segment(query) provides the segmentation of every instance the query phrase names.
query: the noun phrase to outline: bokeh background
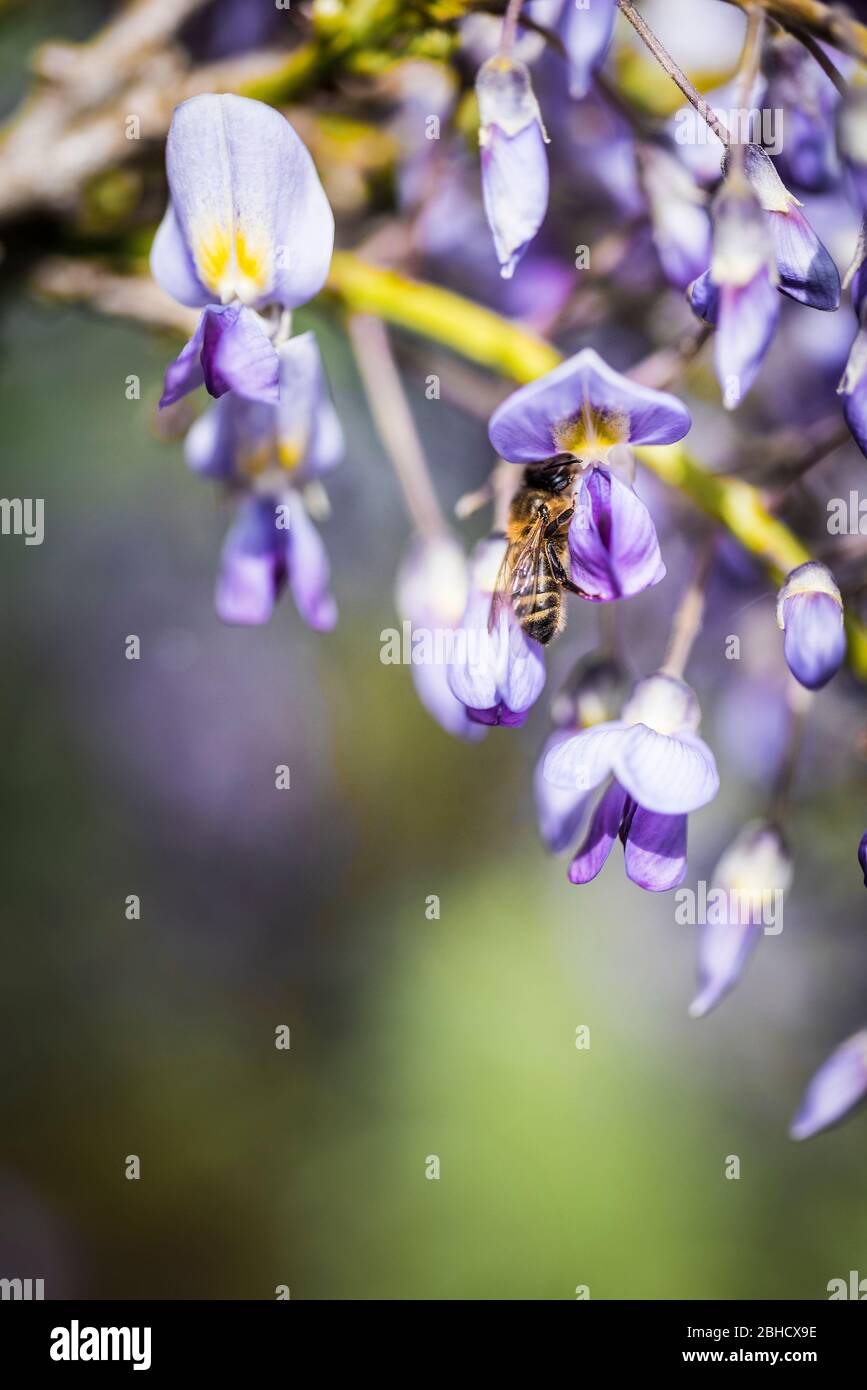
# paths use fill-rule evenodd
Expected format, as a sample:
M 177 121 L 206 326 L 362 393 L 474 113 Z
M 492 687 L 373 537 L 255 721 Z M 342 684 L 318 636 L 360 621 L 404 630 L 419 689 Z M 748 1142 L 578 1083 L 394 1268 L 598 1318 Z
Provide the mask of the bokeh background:
M 228 511 L 153 425 L 163 369 L 176 343 L 151 331 L 33 298 L 11 245 L 2 284 L 2 495 L 45 498 L 45 544 L 0 538 L 2 959 L 0 974 L 0 1276 L 44 1277 L 47 1297 L 273 1298 L 277 1284 L 306 1299 L 569 1299 L 586 1283 L 593 1299 L 823 1299 L 829 1279 L 867 1270 L 866 1115 L 803 1146 L 785 1134 L 806 1081 L 828 1051 L 867 1020 L 867 938 L 856 852 L 865 814 L 862 695 L 846 673 L 814 704 L 791 825 L 797 872 L 781 935 L 763 940 L 739 989 L 703 1022 L 686 1017 L 695 982 L 695 928 L 675 925 L 673 895 L 648 896 L 624 879 L 618 849 L 596 883 L 576 890 L 538 844 L 531 790 L 532 768 L 549 726 L 545 698 L 521 733 L 498 730 L 474 747 L 449 739 L 419 707 L 407 669 L 380 664 L 380 631 L 396 624 L 391 580 L 409 537 L 399 494 L 370 422 L 340 320 L 326 303 L 299 317 L 318 332 L 350 448 L 329 489 L 334 513 L 326 528 L 341 616 L 333 636 L 309 633 L 285 599 L 264 630 L 229 630 L 214 617 L 211 586 Z M 719 800 L 691 820 L 690 884 L 703 877 L 744 820 L 763 810 L 782 668 L 771 590 L 735 556 L 713 586 L 709 619 L 690 668 L 724 778 Z M 697 524 L 688 509 L 646 478 L 640 484 L 658 519 L 670 576 L 620 614 L 622 653 L 636 675 L 659 663 Z M 424 400 L 424 347 L 405 379 L 443 503 L 482 483 L 492 463 L 483 425 L 448 403 Z M 88 34 L 109 6 L 77 2 L 10 7 L 1 20 L 0 68 L 7 110 L 25 89 L 24 56 L 41 38 Z M 595 615 L 577 605 L 552 659 L 549 691 L 596 639 Z M 624 329 L 586 338 L 623 365 L 643 346 Z M 741 635 L 741 661 L 724 661 L 726 634 Z M 274 766 L 290 764 L 291 790 L 274 790 Z M 141 921 L 125 920 L 124 898 L 141 895 Z M 836 459 L 835 487 L 864 461 Z M 141 1181 L 124 1178 L 126 1155 L 141 1156 Z M 141 637 L 141 660 L 125 660 L 126 635 Z M 128 374 L 141 377 L 142 400 L 125 399 Z M 291 1050 L 274 1049 L 279 1024 L 291 1027 Z M 740 1181 L 725 1180 L 727 1155 L 741 1158 Z M 575 1050 L 575 1029 L 589 1026 L 591 1049 Z M 441 920 L 425 917 L 429 894 L 440 896 Z M 440 1181 L 424 1177 L 431 1154 L 441 1159 Z M 790 340 L 774 348 L 784 378 Z

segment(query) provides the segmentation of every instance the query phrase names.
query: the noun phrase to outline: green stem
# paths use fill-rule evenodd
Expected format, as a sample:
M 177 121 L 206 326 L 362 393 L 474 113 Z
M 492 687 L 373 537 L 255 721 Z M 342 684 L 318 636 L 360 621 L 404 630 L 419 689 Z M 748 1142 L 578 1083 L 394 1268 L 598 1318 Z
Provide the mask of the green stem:
M 353 312 L 370 313 L 449 348 L 460 355 L 519 383 L 527 383 L 555 367 L 563 358 L 553 346 L 493 312 L 472 303 L 457 294 L 369 264 L 345 251 L 335 254 L 327 287 Z M 812 557 L 802 541 L 766 507 L 759 490 L 744 480 L 706 470 L 683 445 L 636 447 L 637 459 L 669 486 L 688 497 L 703 512 L 726 528 L 748 551 L 760 559 L 776 584 L 792 569 Z M 867 628 L 856 618 L 847 614 L 850 664 L 858 677 L 867 680 Z

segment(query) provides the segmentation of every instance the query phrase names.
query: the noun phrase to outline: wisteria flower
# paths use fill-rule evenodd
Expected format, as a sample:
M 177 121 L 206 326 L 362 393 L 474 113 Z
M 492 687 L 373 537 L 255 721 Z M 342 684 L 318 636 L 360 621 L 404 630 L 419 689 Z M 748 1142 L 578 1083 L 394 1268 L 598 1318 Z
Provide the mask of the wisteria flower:
M 700 1018 L 709 1013 L 736 984 L 766 925 L 766 915 L 769 909 L 775 914 L 791 884 L 793 873 L 792 860 L 779 829 L 765 820 L 747 824 L 722 855 L 711 876 L 709 898 L 714 890 L 722 891 L 723 911 L 708 911 L 708 920 L 699 927 L 698 967 L 700 988 L 689 1009 L 691 1017 Z
M 701 716 L 696 695 L 685 682 L 659 671 L 637 683 L 618 720 L 604 723 L 561 742 L 548 753 L 543 774 L 556 786 L 586 793 L 608 783 L 596 808 L 587 837 L 570 865 L 569 878 L 575 884 L 590 882 L 600 872 L 618 836 L 624 844 L 626 873 L 635 884 L 650 891 L 665 891 L 679 885 L 686 871 L 687 815 L 712 801 L 720 785 L 713 753 L 697 734 Z
M 465 612 L 456 632 L 449 682 L 450 690 L 465 708 L 470 719 L 480 724 L 516 727 L 522 725 L 545 685 L 545 668 L 542 645 L 525 635 L 510 603 L 494 607 L 492 620 L 492 598 L 506 549 L 506 539 L 492 538 L 477 545 L 472 561 L 470 592 Z
M 158 283 L 179 303 L 204 309 L 197 331 L 168 370 L 161 405 L 168 405 L 203 383 L 215 398 L 231 391 L 256 402 L 275 403 L 279 394 L 279 364 L 272 340 L 276 324 L 262 313 L 273 305 L 289 310 L 317 295 L 327 276 L 333 246 L 334 218 L 308 151 L 288 122 L 274 108 L 236 95 L 200 95 L 180 104 L 175 110 L 168 137 L 166 157 L 170 202 L 151 249 L 151 270 Z
M 711 224 L 707 204 L 707 195 L 681 161 L 663 147 L 645 143 L 637 147 L 638 164 L 650 214 L 653 239 L 665 277 L 676 289 L 684 290 L 705 271 L 711 257 Z
M 778 279 L 772 240 L 759 201 L 744 179 L 734 174 L 723 186 L 713 204 L 713 247 L 710 267 L 689 289 L 689 301 L 696 315 L 715 328 L 714 365 L 726 408 L 735 409 L 752 386 L 771 343 L 779 315 Z
M 498 54 L 486 61 L 479 70 L 476 86 L 480 118 L 481 177 L 484 205 L 503 279 L 510 277 L 542 224 L 547 210 L 549 190 L 548 158 L 545 148 L 547 138 L 527 67 L 523 62 Z
M 569 94 L 576 99 L 583 99 L 591 90 L 594 73 L 603 63 L 610 45 L 617 11 L 616 0 L 591 0 L 587 3 L 578 3 L 574 0 L 555 0 L 553 5 L 547 0 L 538 1 L 530 7 L 530 14 L 540 22 L 554 25 L 560 37 L 569 62 Z
M 844 418 L 851 433 L 861 452 L 867 456 L 867 214 L 862 219 L 858 243 L 853 261 L 847 273 L 847 281 L 851 290 L 852 302 L 859 326 L 849 354 L 845 369 L 837 389 L 842 398 Z
M 658 582 L 666 575 L 651 514 L 629 483 L 612 471 L 610 455 L 617 445 L 668 444 L 683 438 L 692 424 L 689 412 L 674 396 L 636 384 L 612 369 L 591 349 L 584 349 L 544 376 L 513 393 L 496 410 L 489 425 L 490 442 L 504 460 L 527 466 L 561 455 L 572 457 L 577 465 L 575 510 L 568 532 L 572 580 L 590 600 L 608 601 L 637 593 Z
M 420 702 L 444 730 L 464 739 L 476 739 L 484 735 L 484 726 L 472 718 L 449 685 L 449 667 L 452 654 L 450 638 L 464 616 L 468 593 L 468 569 L 464 550 L 451 534 L 414 538 L 399 570 L 396 588 L 396 604 L 402 619 L 410 624 L 413 648 L 417 634 L 427 639 L 427 651 L 423 641 L 412 653 L 411 674 Z
M 326 551 L 303 499 L 302 490 L 338 464 L 343 452 L 343 433 L 328 391 L 314 334 L 307 333 L 289 340 L 277 349 L 280 378 L 280 404 L 268 406 L 227 394 L 195 422 L 186 439 L 186 460 L 194 470 L 242 494 L 238 514 L 225 542 L 216 594 L 216 609 L 225 622 L 260 625 L 268 620 L 283 585 L 288 584 L 303 619 L 316 630 L 330 630 L 336 624 L 337 610 L 330 588 L 330 569 Z
M 798 1140 L 809 1138 L 840 1121 L 867 1095 L 867 1030 L 862 1030 L 840 1045 L 823 1064 L 810 1082 L 789 1132 L 792 1138 Z
M 784 632 L 784 654 L 788 667 L 799 683 L 812 691 L 827 684 L 836 673 L 845 658 L 846 642 L 842 597 L 830 570 L 821 563 L 813 561 L 803 564 L 791 572 L 779 592 L 777 600 L 777 623 Z

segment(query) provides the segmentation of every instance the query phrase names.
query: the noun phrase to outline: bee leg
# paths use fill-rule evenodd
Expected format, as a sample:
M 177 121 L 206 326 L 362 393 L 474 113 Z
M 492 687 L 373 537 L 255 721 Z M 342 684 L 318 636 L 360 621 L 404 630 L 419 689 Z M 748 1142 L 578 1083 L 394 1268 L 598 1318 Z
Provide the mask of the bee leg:
M 561 513 L 547 524 L 544 534 L 546 540 L 551 538 L 566 525 L 568 524 L 574 513 L 574 507 L 570 507 L 569 509 Z
M 586 597 L 585 593 L 569 578 L 557 554 L 553 543 L 549 541 L 547 545 L 547 554 L 552 571 L 556 580 L 561 587 L 571 593 L 581 596 Z

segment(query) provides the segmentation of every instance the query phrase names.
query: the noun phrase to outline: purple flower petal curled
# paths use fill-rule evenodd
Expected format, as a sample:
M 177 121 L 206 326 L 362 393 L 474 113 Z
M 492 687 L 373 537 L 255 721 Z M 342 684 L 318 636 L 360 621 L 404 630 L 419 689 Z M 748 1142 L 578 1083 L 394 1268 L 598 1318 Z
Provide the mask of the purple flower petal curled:
M 780 291 L 798 302 L 820 310 L 833 311 L 840 306 L 841 286 L 839 272 L 830 254 L 805 217 L 795 205 L 786 212 L 772 212 L 768 214 L 774 239 Z
M 660 582 L 667 572 L 661 558 L 656 531 L 649 510 L 633 490 L 605 468 L 596 466 L 582 479 L 575 495 L 575 512 L 569 527 L 568 538 L 572 578 L 588 598 L 597 601 L 609 601 L 634 595 Z
M 570 882 L 577 885 L 587 883 L 596 877 L 604 865 L 619 834 L 627 799 L 626 793 L 616 782 L 612 782 L 603 795 L 593 816 L 587 837 L 570 864 L 568 875 Z
M 625 867 L 627 875 L 636 885 L 648 891 L 667 891 L 677 886 L 682 881 L 686 871 L 687 837 L 687 815 L 661 815 L 637 805 L 629 823 L 625 847 Z
M 188 342 L 177 359 L 168 368 L 165 375 L 165 388 L 160 401 L 161 408 L 173 403 L 203 383 L 212 396 L 219 397 L 230 391 L 248 400 L 276 404 L 279 397 L 279 360 L 273 346 L 253 312 L 238 305 L 220 307 L 208 305 L 204 310 L 195 334 Z
M 719 779 L 713 754 L 704 741 L 694 734 L 671 735 L 660 733 L 642 724 L 635 724 L 629 728 L 615 750 L 613 761 L 614 774 L 637 804 L 647 810 L 667 815 L 680 815 L 699 809 L 713 799 L 719 788 Z
M 285 575 L 285 532 L 278 533 L 275 526 L 275 503 L 268 499 L 249 499 L 242 505 L 225 541 L 216 588 L 215 602 L 218 616 L 229 624 L 260 625 L 268 622 Z
M 507 461 L 524 464 L 538 463 L 562 451 L 592 462 L 616 443 L 667 444 L 683 438 L 692 426 L 689 411 L 674 396 L 639 385 L 609 367 L 595 351 L 587 347 L 548 373 L 513 393 L 496 409 L 489 424 L 489 436 L 494 449 Z
M 782 617 L 785 629 L 784 653 L 787 666 L 800 684 L 811 690 L 820 689 L 830 681 L 840 667 L 845 657 L 846 643 L 842 606 L 832 595 L 821 592 L 803 592 L 786 599 L 782 606 Z
M 152 273 L 169 293 L 183 296 L 181 302 L 200 305 L 202 287 L 213 302 L 259 305 L 274 301 L 290 308 L 305 302 L 319 292 L 327 276 L 333 245 L 333 216 L 308 151 L 286 119 L 270 106 L 238 95 L 206 95 L 195 96 L 176 107 L 168 136 L 166 159 L 172 201 L 154 245 Z M 187 248 L 189 276 L 185 271 L 178 251 L 179 238 Z
M 285 499 L 286 515 L 288 519 L 287 572 L 288 583 L 300 616 L 311 629 L 322 632 L 333 630 L 337 622 L 338 610 L 330 588 L 330 566 L 325 546 L 299 495 L 291 491 Z
M 864 879 L 865 888 L 867 885 L 867 832 L 865 832 L 860 841 L 858 852 L 858 860 Z
M 453 693 L 466 708 L 472 719 L 481 724 L 519 727 L 524 723 L 530 708 L 540 695 L 545 683 L 545 667 L 541 645 L 525 636 L 510 606 L 502 606 L 492 629 L 488 629 L 491 591 L 475 590 L 470 595 L 466 612 L 456 634 L 463 639 L 455 643 L 455 659 L 449 671 L 449 684 Z
M 534 121 L 515 134 L 509 135 L 495 125 L 490 127 L 487 140 L 481 151 L 481 173 L 484 207 L 493 238 L 502 278 L 509 280 L 545 218 L 549 193 L 548 160 L 542 128 Z
M 844 1042 L 822 1065 L 811 1081 L 803 1098 L 790 1130 L 791 1138 L 798 1140 L 808 1138 L 836 1123 L 867 1095 L 867 1031 L 861 1031 Z
M 699 990 L 689 1008 L 690 1017 L 698 1018 L 706 1016 L 734 986 L 740 978 L 746 964 L 761 935 L 761 927 L 749 922 L 728 922 L 706 923 L 699 926 Z

